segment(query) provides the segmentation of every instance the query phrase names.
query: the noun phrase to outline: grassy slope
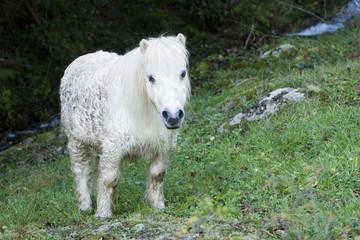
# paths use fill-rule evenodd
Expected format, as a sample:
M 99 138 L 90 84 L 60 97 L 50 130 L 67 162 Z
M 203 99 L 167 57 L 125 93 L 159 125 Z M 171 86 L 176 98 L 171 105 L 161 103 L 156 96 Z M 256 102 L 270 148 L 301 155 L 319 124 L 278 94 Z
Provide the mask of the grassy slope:
M 143 200 L 145 186 L 147 161 L 122 165 L 122 177 L 116 197 L 115 216 L 110 222 L 102 222 L 93 218 L 93 214 L 81 213 L 76 208 L 74 197 L 72 176 L 67 157 L 57 151 L 58 145 L 64 146 L 64 140 L 58 141 L 59 130 L 35 138 L 0 154 L 1 167 L 0 172 L 0 238 L 88 238 L 151 238 L 162 236 L 213 238 L 228 237 L 305 239 L 352 238 L 358 239 L 360 235 L 360 178 L 359 174 L 360 126 L 359 98 L 360 92 L 360 55 L 359 29 L 353 27 L 360 23 L 356 21 L 353 26 L 339 33 L 310 39 L 280 39 L 275 41 L 273 46 L 263 46 L 262 51 L 273 50 L 285 43 L 290 43 L 297 48 L 281 53 L 279 58 L 270 57 L 260 61 L 258 52 L 250 54 L 242 61 L 236 60 L 236 56 L 229 54 L 219 63 L 213 55 L 193 68 L 193 78 L 209 78 L 202 86 L 195 87 L 191 105 L 187 111 L 187 121 L 178 140 L 178 147 L 172 156 L 165 182 L 167 205 L 165 212 L 159 212 L 148 207 Z M 310 98 L 299 104 L 289 104 L 276 115 L 263 120 L 243 123 L 233 129 L 217 135 L 216 130 L 223 122 L 257 101 L 268 92 L 279 87 L 298 87 L 307 92 Z M 251 79 L 236 87 L 229 87 L 236 79 Z M 208 142 L 213 135 L 216 140 Z

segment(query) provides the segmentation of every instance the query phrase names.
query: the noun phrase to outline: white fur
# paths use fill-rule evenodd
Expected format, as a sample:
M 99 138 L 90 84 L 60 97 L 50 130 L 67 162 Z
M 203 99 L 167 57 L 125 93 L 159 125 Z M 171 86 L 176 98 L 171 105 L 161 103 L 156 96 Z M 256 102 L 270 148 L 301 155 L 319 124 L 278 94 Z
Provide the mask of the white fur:
M 87 211 L 92 210 L 92 204 L 90 196 L 91 183 L 90 174 L 93 171 L 88 150 L 95 149 L 99 155 L 98 170 L 98 183 L 97 210 L 95 215 L 99 218 L 108 218 L 112 216 L 113 195 L 120 176 L 119 171 L 119 164 L 125 160 L 135 160 L 141 158 L 150 158 L 149 173 L 146 192 L 146 199 L 152 205 L 159 208 L 164 208 L 163 181 L 169 157 L 175 147 L 178 130 L 171 130 L 165 127 L 166 122 L 162 116 L 162 111 L 167 110 L 169 114 L 174 114 L 183 108 L 189 96 L 190 88 L 188 73 L 183 79 L 181 75 L 182 71 L 187 70 L 188 54 L 185 45 L 186 38 L 181 33 L 176 37 L 162 37 L 154 39 L 142 40 L 138 47 L 122 56 L 112 53 L 100 51 L 82 56 L 73 61 L 66 70 L 62 79 L 60 89 L 62 125 L 69 141 L 68 145 L 72 167 L 75 177 L 77 201 L 80 209 Z M 150 74 L 155 80 L 154 84 L 149 81 Z

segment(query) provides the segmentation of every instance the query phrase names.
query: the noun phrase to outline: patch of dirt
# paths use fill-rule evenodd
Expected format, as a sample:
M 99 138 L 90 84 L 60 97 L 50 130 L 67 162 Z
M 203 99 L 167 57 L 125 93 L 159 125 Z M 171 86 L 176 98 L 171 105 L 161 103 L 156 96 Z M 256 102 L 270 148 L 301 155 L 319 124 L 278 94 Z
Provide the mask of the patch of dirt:
M 175 218 L 164 213 L 160 213 L 156 215 L 148 216 L 136 214 L 127 218 L 118 218 L 107 221 L 101 221 L 95 220 L 94 222 L 82 223 L 77 223 L 71 226 L 66 226 L 55 228 L 51 228 L 40 230 L 34 235 L 35 238 L 52 237 L 59 237 L 63 239 L 67 239 L 71 238 L 78 239 L 151 239 L 161 240 L 184 239 L 204 239 L 212 238 L 219 239 L 223 237 L 244 237 L 246 238 L 255 233 L 251 232 L 249 236 L 249 231 L 254 229 L 247 229 L 245 223 L 236 219 L 220 219 L 215 216 L 202 216 L 193 220 L 190 218 Z

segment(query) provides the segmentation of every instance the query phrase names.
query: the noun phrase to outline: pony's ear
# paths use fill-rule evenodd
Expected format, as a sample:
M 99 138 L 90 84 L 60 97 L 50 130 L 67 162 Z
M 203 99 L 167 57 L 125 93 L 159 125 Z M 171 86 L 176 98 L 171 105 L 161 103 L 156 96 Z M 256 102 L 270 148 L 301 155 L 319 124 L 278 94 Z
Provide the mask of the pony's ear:
M 142 39 L 139 45 L 140 47 L 141 52 L 144 54 L 148 46 L 148 40 Z
M 176 38 L 179 42 L 180 41 L 185 47 L 186 39 L 186 38 L 183 34 L 179 33 Z

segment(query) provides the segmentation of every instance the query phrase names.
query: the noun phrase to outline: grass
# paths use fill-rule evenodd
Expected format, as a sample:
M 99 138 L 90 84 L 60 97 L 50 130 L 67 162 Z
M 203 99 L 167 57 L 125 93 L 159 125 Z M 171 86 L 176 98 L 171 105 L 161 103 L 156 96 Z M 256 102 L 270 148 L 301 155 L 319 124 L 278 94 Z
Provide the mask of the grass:
M 219 63 L 215 54 L 192 68 L 193 77 L 197 82 L 206 77 L 206 82 L 195 85 L 191 104 L 187 110 L 187 121 L 178 140 L 177 149 L 172 155 L 165 181 L 166 211 L 159 212 L 147 206 L 143 201 L 148 161 L 140 161 L 134 164 L 126 163 L 122 166 L 122 176 L 116 197 L 114 216 L 110 221 L 104 222 L 95 219 L 92 214 L 77 211 L 74 197 L 72 176 L 67 155 L 57 151 L 58 146 L 64 146 L 59 130 L 41 136 L 0 153 L 1 166 L 0 173 L 0 238 L 27 239 L 97 238 L 118 239 L 168 237 L 180 238 L 186 236 L 194 238 L 219 239 L 225 238 L 236 239 L 360 239 L 360 113 L 359 109 L 360 65 L 359 57 L 360 43 L 356 40 L 360 34 L 360 29 L 350 26 L 345 31 L 313 38 L 284 38 L 247 54 L 246 60 L 239 60 L 233 55 L 229 54 Z M 220 125 L 237 113 L 254 104 L 262 97 L 278 87 L 297 87 L 307 93 L 309 99 L 297 104 L 287 104 L 278 114 L 263 120 L 242 123 L 237 128 L 218 134 L 216 130 Z M 287 52 L 280 52 L 280 57 L 259 58 L 259 51 L 278 51 L 276 47 L 288 43 L 296 47 Z M 236 86 L 238 79 L 250 79 Z

